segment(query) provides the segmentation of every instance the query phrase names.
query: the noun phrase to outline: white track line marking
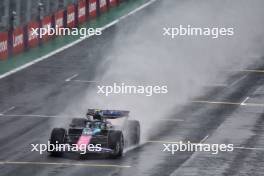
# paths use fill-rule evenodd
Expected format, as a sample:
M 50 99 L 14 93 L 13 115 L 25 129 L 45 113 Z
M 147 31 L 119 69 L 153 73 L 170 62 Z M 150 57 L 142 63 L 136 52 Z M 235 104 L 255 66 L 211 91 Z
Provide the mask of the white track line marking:
M 183 141 L 166 141 L 152 140 L 148 140 L 150 141 L 146 141 L 146 143 L 154 143 L 169 144 L 179 144 L 180 143 L 185 144 L 189 144 L 187 143 L 192 144 L 204 144 L 200 142 L 204 142 L 205 141 L 198 142 L 200 143 L 195 143 L 188 141 L 189 142 Z M 206 137 L 208 138 L 207 135 Z
M 231 87 L 235 85 L 247 77 L 249 75 L 245 75 L 235 81 L 231 84 L 230 85 Z
M 74 74 L 74 75 L 64 80 L 67 82 L 68 82 L 77 77 L 79 74 Z
M 149 141 L 145 141 L 148 143 L 161 143 L 166 144 L 164 143 L 169 144 L 176 144 L 181 142 L 177 141 L 179 142 L 171 141 L 161 141 L 151 140 Z M 208 139 L 209 135 L 208 135 L 204 137 L 198 144 L 202 144 Z M 188 142 L 184 142 L 182 143 L 186 143 Z M 191 144 L 195 144 L 197 143 L 193 143 Z
M 3 115 L 8 112 L 14 109 L 16 107 L 14 106 L 13 106 L 9 108 L 0 113 L 0 115 Z
M 255 148 L 241 147 L 234 147 L 234 149 L 238 149 L 247 150 L 263 150 L 264 152 L 264 148 Z
M 192 101 L 192 103 L 196 103 L 207 104 L 213 104 L 228 105 L 240 105 L 240 103 L 230 102 L 223 102 L 219 101 L 221 102 L 214 101 L 210 101 L 198 100 L 194 100 L 196 101 Z
M 149 140 L 151 141 L 146 141 L 146 143 L 156 143 L 169 144 L 176 144 L 181 142 L 169 141 L 163 141 Z
M 264 104 L 254 103 L 246 103 L 245 107 L 246 106 L 257 107 L 264 107 Z
M 247 72 L 260 73 L 264 73 L 264 70 L 257 70 L 245 69 L 247 70 L 242 70 L 242 72 Z
M 1 116 L 6 117 L 35 117 L 50 118 L 84 118 L 80 116 L 65 116 L 49 115 L 45 115 L 29 114 L 10 114 L 6 115 L 4 114 L 0 114 L 0 118 Z M 165 121 L 178 122 L 182 122 L 185 120 L 181 119 L 162 119 L 158 121 Z
M 206 136 L 198 143 L 202 144 L 203 143 L 208 139 L 209 135 Z
M 208 104 L 224 105 L 241 105 L 241 103 L 229 102 L 222 102 L 208 101 L 200 100 L 196 100 L 194 101 L 190 101 L 193 103 Z M 258 107 L 264 107 L 264 104 L 254 103 L 247 103 L 243 106 Z
M 129 168 L 132 166 L 126 165 L 119 165 L 103 164 L 97 164 L 81 163 L 69 163 L 53 162 L 31 162 L 15 161 L 0 161 L 0 165 L 60 165 L 71 166 L 75 166 L 92 167 L 108 167 L 125 168 Z
M 1 75 L 0 74 L 0 79 L 2 79 L 17 72 L 29 67 L 37 63 L 50 57 L 67 49 L 93 36 L 91 34 L 90 36 L 83 38 L 78 39 L 62 47 L 51 52 L 50 53 L 36 59 L 28 63 L 16 68 L 5 73 Z M 112 26 L 118 23 L 122 20 L 128 17 L 145 8 L 153 3 L 158 0 L 151 0 L 146 3 L 140 6 L 127 14 L 122 16 L 115 20 L 109 23 L 101 28 L 102 30 L 103 31 Z
M 76 82 L 89 83 L 97 83 L 100 81 L 91 81 L 83 80 L 73 79 L 79 76 L 79 74 L 75 74 L 69 77 L 70 78 L 65 79 L 65 82 L 71 82 L 69 81 Z
M 79 80 L 71 80 L 75 82 L 88 83 L 98 83 L 100 81 L 93 81 Z
M 244 99 L 243 102 L 242 101 L 240 105 L 242 106 L 246 106 L 247 105 L 246 102 L 249 98 L 250 100 L 250 97 L 246 97 L 245 101 Z
M 27 114 L 10 114 L 6 115 L 4 114 L 0 114 L 0 116 L 5 117 L 36 117 L 51 118 L 81 118 L 83 117 L 71 116 L 57 116 L 53 115 L 55 116 L 51 115 L 50 116 L 48 115 L 41 115 Z

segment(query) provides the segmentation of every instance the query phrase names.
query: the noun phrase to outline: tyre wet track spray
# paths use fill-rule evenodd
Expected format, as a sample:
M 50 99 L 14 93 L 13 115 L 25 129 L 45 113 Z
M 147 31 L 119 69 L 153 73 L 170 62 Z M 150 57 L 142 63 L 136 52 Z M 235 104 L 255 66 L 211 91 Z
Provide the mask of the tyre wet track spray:
M 188 117 L 176 117 L 178 107 L 187 104 L 188 100 L 203 93 L 203 85 L 210 83 L 214 83 L 214 79 L 225 79 L 225 75 L 220 75 L 220 70 L 238 70 L 245 67 L 253 62 L 249 55 L 262 55 L 257 48 L 263 48 L 263 43 L 257 43 L 254 39 L 259 37 L 262 33 L 263 25 L 260 21 L 261 13 L 259 7 L 263 6 L 263 2 L 257 1 L 252 4 L 246 1 L 239 1 L 237 0 L 223 4 L 218 1 L 207 1 L 196 3 L 192 1 L 170 1 L 155 3 L 145 9 L 139 12 L 134 16 L 122 22 L 115 27 L 115 35 L 111 46 L 103 56 L 98 55 L 86 56 L 93 59 L 103 58 L 95 73 L 95 77 L 89 77 L 87 72 L 83 71 L 74 79 L 79 79 L 89 81 L 100 80 L 100 83 L 89 83 L 86 85 L 81 85 L 81 88 L 88 88 L 84 97 L 82 92 L 69 102 L 65 109 L 63 108 L 61 115 L 74 116 L 80 116 L 84 114 L 88 107 L 92 107 L 108 109 L 129 109 L 131 112 L 131 116 L 141 121 L 142 133 L 142 145 L 153 138 L 149 137 L 167 136 L 174 141 L 174 136 L 169 134 L 161 134 L 163 129 L 170 130 L 174 129 L 172 125 L 157 126 L 156 123 L 169 118 L 183 118 L 188 119 Z M 209 25 L 213 24 L 220 25 L 232 25 L 235 29 L 235 36 L 230 40 L 224 38 L 217 40 L 199 37 L 189 37 L 171 40 L 162 36 L 163 31 L 163 27 L 178 25 L 178 24 Z M 146 97 L 143 95 L 114 95 L 107 97 L 96 94 L 96 85 L 100 84 L 107 85 L 112 85 L 114 81 L 127 83 L 129 85 L 168 85 L 169 94 L 163 95 L 154 95 L 150 97 Z M 151 175 L 150 171 L 166 159 L 166 156 L 157 153 L 149 158 L 145 158 L 150 148 L 148 145 L 153 145 L 155 150 L 155 144 L 147 144 L 135 149 L 135 159 L 130 160 L 126 157 L 112 163 L 127 164 L 127 161 L 139 170 L 139 174 Z M 63 167 L 53 173 L 52 169 L 47 169 L 54 175 L 71 175 L 75 173 L 79 173 L 83 174 L 89 170 L 89 173 L 98 175 L 109 172 L 109 174 L 128 175 L 127 170 L 111 170 L 108 168 L 101 169 L 70 167 L 70 170 Z M 50 126 L 57 126 L 66 125 L 67 119 L 58 119 L 50 120 Z M 249 13 L 244 13 L 244 9 L 241 9 L 240 3 L 246 4 L 257 11 Z M 80 86 L 78 82 L 70 81 L 68 84 L 75 86 Z M 223 10 L 216 11 L 212 10 L 212 6 Z M 57 57 L 65 58 L 64 53 L 60 53 Z M 50 161 L 61 161 L 58 159 L 46 159 Z M 231 16 L 230 11 L 236 11 L 235 15 Z M 250 33 L 252 26 L 254 26 L 254 33 Z M 182 139 L 179 134 L 175 139 Z M 74 47 L 70 49 L 73 49 L 77 52 L 78 48 Z M 181 121 L 174 124 L 180 126 Z M 43 175 L 47 174 L 47 171 L 42 171 Z M 133 157 L 128 152 L 127 157 Z M 249 21 L 252 17 L 256 21 Z M 99 164 L 105 161 L 98 161 Z M 104 52 L 102 47 L 100 52 Z M 69 77 L 77 73 L 72 73 Z M 194 116 L 195 113 L 188 114 Z M 257 40 L 263 42 L 263 39 Z M 138 153 L 142 153 L 139 157 Z M 65 168 L 65 172 L 61 171 Z

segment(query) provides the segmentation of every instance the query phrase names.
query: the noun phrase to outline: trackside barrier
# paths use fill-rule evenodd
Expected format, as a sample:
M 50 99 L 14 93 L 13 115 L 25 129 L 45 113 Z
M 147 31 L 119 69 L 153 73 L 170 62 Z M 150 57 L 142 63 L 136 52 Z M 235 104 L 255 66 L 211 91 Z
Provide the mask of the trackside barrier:
M 77 23 L 76 20 L 76 16 L 75 5 L 71 4 L 72 5 L 68 5 L 67 9 L 67 13 L 66 20 L 67 18 L 66 22 L 67 20 L 66 25 L 67 27 L 71 28 L 75 27 Z
M 12 37 L 12 54 L 17 54 L 23 51 L 24 49 L 24 31 L 22 27 L 17 27 L 17 28 L 13 30 Z
M 51 27 L 52 29 L 53 24 L 52 26 L 52 16 L 47 16 L 43 18 L 41 22 L 41 28 L 46 29 L 48 31 Z M 52 38 L 52 35 L 48 35 L 48 33 L 45 33 L 47 34 L 41 37 L 41 42 L 45 42 Z
M 26 48 L 32 48 L 38 46 L 38 45 L 47 41 L 56 36 L 47 34 L 40 37 L 34 31 L 38 29 L 46 30 L 48 31 L 49 29 L 54 27 L 59 28 L 67 27 L 72 28 L 87 21 L 87 20 L 95 18 L 101 14 L 105 12 L 110 8 L 117 6 L 125 0 L 78 0 L 76 4 L 72 4 L 68 5 L 66 9 L 57 11 L 53 14 L 46 16 L 40 21 L 30 21 L 27 25 L 15 28 L 6 32 L 0 32 L 0 59 L 4 59 L 8 58 L 8 56 L 16 54 L 23 52 Z
M 113 7 L 117 6 L 118 3 L 117 0 L 109 0 L 109 6 L 110 8 Z
M 78 16 L 78 24 L 84 23 L 86 20 L 86 15 L 87 17 L 86 12 L 87 8 L 86 7 L 86 1 L 84 0 L 79 0 L 78 3 L 78 14 L 77 12 Z
M 8 56 L 8 33 L 6 32 L 1 32 L 0 35 L 0 59 L 6 59 Z
M 27 39 L 26 42 L 28 48 L 32 48 L 37 46 L 39 43 L 39 36 L 33 32 L 33 30 L 37 30 L 38 29 L 40 25 L 39 22 L 37 22 L 33 21 L 35 22 L 30 22 L 26 27 L 27 36 L 26 34 Z
M 107 11 L 108 9 L 107 0 L 98 0 L 98 6 L 99 4 L 98 10 L 99 8 L 99 13 L 101 14 Z
M 54 19 L 55 27 L 59 28 L 63 28 L 65 26 L 64 23 L 65 25 L 64 20 L 64 10 L 61 10 L 57 12 L 54 14 Z
M 95 18 L 97 15 L 97 0 L 88 0 L 88 4 L 89 14 L 89 19 Z

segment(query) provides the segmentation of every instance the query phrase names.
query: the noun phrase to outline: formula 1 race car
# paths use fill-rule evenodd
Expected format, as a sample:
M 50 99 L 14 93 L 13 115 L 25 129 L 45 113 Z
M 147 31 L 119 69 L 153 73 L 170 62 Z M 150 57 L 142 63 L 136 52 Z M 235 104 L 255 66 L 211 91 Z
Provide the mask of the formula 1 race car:
M 63 145 L 67 145 L 69 149 L 76 149 L 68 151 L 74 151 L 82 155 L 83 147 L 87 151 L 83 153 L 100 153 L 107 154 L 112 158 L 117 158 L 122 156 L 124 148 L 125 148 L 139 144 L 140 140 L 140 123 L 136 120 L 132 120 L 128 119 L 129 115 L 129 111 L 111 110 L 104 110 L 88 109 L 88 111 L 85 118 L 73 118 L 69 126 L 70 126 L 68 130 L 61 128 L 54 128 L 51 133 L 50 140 L 50 144 L 55 146 Z M 49 151 L 52 156 L 61 156 L 66 150 L 56 150 Z

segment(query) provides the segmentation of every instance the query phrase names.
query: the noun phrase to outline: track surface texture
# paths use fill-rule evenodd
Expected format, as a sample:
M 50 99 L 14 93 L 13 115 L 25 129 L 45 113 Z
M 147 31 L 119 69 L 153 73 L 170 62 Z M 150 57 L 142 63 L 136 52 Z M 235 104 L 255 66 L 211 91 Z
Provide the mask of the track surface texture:
M 156 2 L 125 20 L 105 30 L 101 36 L 93 37 L 27 68 L 0 80 L 0 127 L 0 176 L 69 176 L 73 175 L 84 176 L 139 176 L 144 175 L 158 176 L 162 175 L 193 176 L 260 176 L 264 174 L 264 126 L 264 116 L 263 112 L 264 94 L 264 73 L 258 72 L 235 72 L 228 78 L 231 83 L 237 82 L 232 86 L 207 86 L 208 91 L 181 107 L 180 111 L 172 112 L 171 119 L 179 119 L 183 121 L 165 121 L 159 124 L 161 130 L 154 134 L 141 145 L 130 150 L 120 159 L 109 159 L 93 157 L 83 160 L 73 156 L 68 156 L 61 158 L 50 157 L 47 153 L 41 155 L 36 152 L 31 152 L 31 143 L 47 143 L 51 130 L 54 126 L 54 116 L 59 116 L 71 102 L 77 101 L 89 89 L 89 84 L 65 80 L 73 75 L 78 73 L 77 79 L 93 80 L 99 73 L 97 67 L 111 51 L 114 38 L 118 36 L 117 29 L 122 27 L 133 28 L 133 26 L 129 26 L 130 21 L 136 21 L 139 25 L 143 16 L 150 16 L 159 6 L 159 2 Z M 238 148 L 231 152 L 221 152 L 217 155 L 213 155 L 207 152 L 177 152 L 173 155 L 163 151 L 163 141 L 179 141 L 179 140 L 197 143 L 201 141 L 208 143 L 233 143 Z M 264 65 L 260 65 L 251 69 L 264 70 Z

